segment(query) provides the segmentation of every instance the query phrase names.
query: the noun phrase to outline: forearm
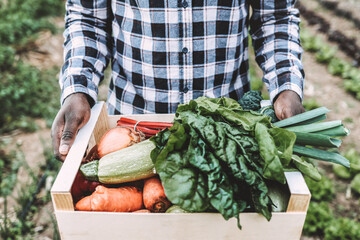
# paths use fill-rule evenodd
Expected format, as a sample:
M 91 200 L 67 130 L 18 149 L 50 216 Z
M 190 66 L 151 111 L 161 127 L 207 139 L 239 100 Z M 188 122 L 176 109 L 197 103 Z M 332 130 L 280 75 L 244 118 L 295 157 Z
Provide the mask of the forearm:
M 256 56 L 256 60 L 264 73 L 263 81 L 268 88 L 272 102 L 282 91 L 291 90 L 297 93 L 302 100 L 303 94 L 304 73 L 301 61 L 302 50 L 299 37 L 299 24 L 300 22 L 298 10 L 293 7 L 295 1 L 258 1 L 252 2 L 253 12 L 250 22 L 250 31 Z
M 111 12 L 107 0 L 91 1 L 90 6 L 79 0 L 69 0 L 66 4 L 66 19 L 64 36 L 65 40 L 64 45 L 64 63 L 60 75 L 59 81 L 62 92 L 61 99 L 61 104 L 69 94 L 77 92 L 85 93 L 89 98 L 91 102 L 96 102 L 99 82 L 104 78 L 104 71 L 109 62 L 111 45 Z

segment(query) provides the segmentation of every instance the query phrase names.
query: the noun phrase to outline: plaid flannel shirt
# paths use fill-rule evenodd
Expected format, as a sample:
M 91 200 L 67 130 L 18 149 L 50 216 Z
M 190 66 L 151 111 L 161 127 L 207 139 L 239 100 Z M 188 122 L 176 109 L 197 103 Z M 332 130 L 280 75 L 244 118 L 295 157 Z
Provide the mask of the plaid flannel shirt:
M 299 11 L 293 7 L 295 1 L 211 0 L 96 0 L 91 1 L 77 0 L 68 0 L 66 6 L 64 54 L 65 61 L 60 76 L 60 85 L 62 92 L 61 103 L 69 95 L 76 92 L 85 92 L 94 103 L 97 99 L 98 86 L 104 75 L 104 71 L 110 61 L 112 66 L 112 73 L 107 102 L 109 114 L 164 113 L 175 112 L 179 104 L 187 102 L 200 96 L 215 97 L 227 96 L 238 100 L 250 87 L 248 69 L 248 28 L 252 38 L 257 62 L 264 73 L 263 81 L 268 88 L 271 101 L 283 90 L 293 90 L 302 98 L 304 75 L 301 59 L 302 50 L 299 38 Z M 250 16 L 250 5 L 253 12 Z

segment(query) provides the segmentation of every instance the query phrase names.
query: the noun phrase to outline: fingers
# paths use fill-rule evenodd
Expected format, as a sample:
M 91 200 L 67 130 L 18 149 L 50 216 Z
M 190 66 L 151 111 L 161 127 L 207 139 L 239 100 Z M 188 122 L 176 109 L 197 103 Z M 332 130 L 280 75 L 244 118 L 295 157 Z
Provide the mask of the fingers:
M 63 129 L 60 140 L 60 143 L 58 151 L 59 152 L 61 156 L 59 157 L 64 160 L 69 151 L 75 139 L 76 135 L 78 131 L 82 126 L 83 120 L 83 118 L 76 115 L 72 113 L 69 114 L 65 116 L 65 121 Z
M 275 101 L 274 106 L 275 113 L 278 119 L 281 120 L 288 118 L 301 113 L 305 112 L 305 110 L 301 102 L 301 100 L 299 96 L 294 92 L 289 90 L 281 93 L 279 95 Z
M 77 133 L 79 129 L 85 125 L 88 121 L 90 117 L 90 107 L 89 103 L 85 94 L 79 93 L 74 93 L 66 98 L 62 107 L 58 113 L 53 123 L 51 135 L 52 135 L 53 149 L 55 157 L 60 161 L 64 161 L 75 139 Z
M 59 112 L 54 121 L 52 126 L 51 133 L 53 147 L 54 155 L 57 160 L 63 161 L 65 160 L 65 156 L 61 155 L 59 151 L 60 141 L 62 134 L 64 126 L 64 117 L 62 113 L 63 112 Z

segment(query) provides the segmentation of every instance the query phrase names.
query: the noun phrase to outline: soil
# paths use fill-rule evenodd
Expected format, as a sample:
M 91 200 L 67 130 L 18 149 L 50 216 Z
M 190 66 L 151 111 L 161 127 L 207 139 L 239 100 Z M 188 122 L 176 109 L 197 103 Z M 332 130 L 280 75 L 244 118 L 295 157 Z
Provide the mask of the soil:
M 342 85 L 342 79 L 329 74 L 326 66 L 316 62 L 314 55 L 305 52 L 303 56 L 303 62 L 306 75 L 306 80 L 304 92 L 304 99 L 316 99 L 317 103 L 330 109 L 331 111 L 328 115 L 328 120 L 336 120 L 340 119 L 344 121 L 346 126 L 351 130 L 351 134 L 345 138 L 341 150 L 353 147 L 360 150 L 360 128 L 355 127 L 360 125 L 360 101 L 356 99 L 345 91 Z M 18 144 L 25 157 L 25 159 L 29 166 L 36 171 L 39 165 L 45 161 L 43 154 L 44 144 L 48 145 L 51 144 L 50 130 L 45 125 L 44 121 L 38 120 L 37 122 L 41 129 L 34 133 L 27 134 L 18 132 L 7 136 L 0 136 L 1 140 L 6 140 L 10 142 L 9 148 L 14 147 Z M 55 35 L 45 32 L 41 36 L 37 42 L 38 48 L 28 53 L 24 58 L 40 68 L 60 67 L 62 63 L 62 45 L 63 39 L 61 33 Z M 54 218 L 52 204 L 50 202 L 40 209 L 34 219 L 38 231 L 36 239 L 52 239 L 54 230 L 51 223 L 51 218 Z M 353 200 L 349 200 L 345 190 L 349 187 L 346 182 L 342 182 L 338 190 L 342 191 L 330 205 L 337 206 L 342 206 L 347 210 L 340 213 L 345 215 L 352 211 L 360 213 L 358 201 Z M 343 19 L 334 18 L 325 14 L 325 16 L 330 18 L 334 27 L 339 28 L 348 33 L 348 23 L 344 23 Z M 331 168 L 327 163 L 318 165 L 325 170 L 334 181 L 340 182 L 331 172 Z M 27 176 L 22 169 L 19 174 L 19 182 L 26 182 Z M 107 85 L 103 84 L 100 91 L 102 93 L 101 99 L 105 99 Z M 54 19 L 60 27 L 64 24 L 62 19 Z M 303 236 L 302 240 L 316 240 L 316 238 L 311 238 Z M 316 29 L 310 27 L 311 31 L 316 31 Z M 2 203 L 0 198 L 0 207 L 2 207 Z M 347 58 L 342 53 L 342 58 Z M 360 36 L 356 31 L 356 37 Z M 307 4 L 309 1 L 302 1 Z M 352 33 L 353 28 L 349 34 Z M 9 204 L 15 204 L 14 202 Z

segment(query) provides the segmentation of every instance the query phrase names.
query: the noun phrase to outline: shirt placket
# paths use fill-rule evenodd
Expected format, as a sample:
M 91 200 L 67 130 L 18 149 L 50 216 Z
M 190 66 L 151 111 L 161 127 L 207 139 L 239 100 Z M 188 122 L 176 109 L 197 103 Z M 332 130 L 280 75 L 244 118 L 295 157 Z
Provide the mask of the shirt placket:
M 183 10 L 183 18 L 184 26 L 183 30 L 184 32 L 182 53 L 183 55 L 183 64 L 184 62 L 183 69 L 183 88 L 182 90 L 184 97 L 183 99 L 185 103 L 189 102 L 193 96 L 192 84 L 193 78 L 193 60 L 192 56 L 193 46 L 192 32 L 193 28 L 192 23 L 192 15 L 191 0 L 183 0 L 181 3 Z

